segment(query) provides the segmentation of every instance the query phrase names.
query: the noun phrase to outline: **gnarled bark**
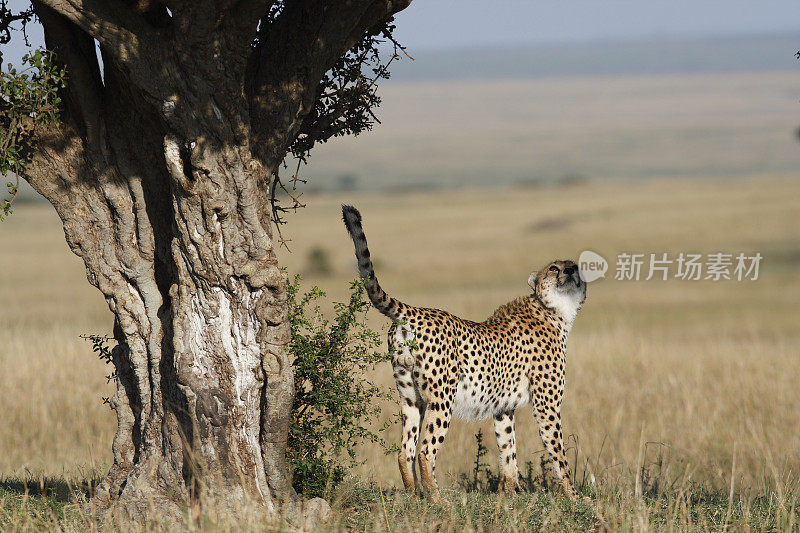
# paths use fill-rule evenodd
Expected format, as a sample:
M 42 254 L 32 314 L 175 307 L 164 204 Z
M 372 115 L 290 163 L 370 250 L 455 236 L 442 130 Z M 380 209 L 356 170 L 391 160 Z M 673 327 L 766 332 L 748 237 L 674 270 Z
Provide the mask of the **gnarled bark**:
M 284 2 L 282 17 L 252 46 L 259 20 L 273 2 L 148 1 L 40 0 L 33 4 L 44 27 L 47 45 L 67 67 L 69 78 L 62 123 L 44 132 L 24 178 L 53 204 L 63 222 L 67 243 L 85 262 L 88 280 L 103 293 L 114 316 L 114 335 L 118 343 L 112 354 L 118 385 L 111 402 L 119 422 L 113 445 L 114 464 L 91 502 L 99 511 L 117 503 L 134 519 L 154 508 L 178 516 L 180 508 L 199 496 L 232 508 L 246 501 L 259 503 L 274 517 L 282 509 L 296 515 L 299 508 L 288 479 L 284 452 L 294 391 L 292 369 L 286 348 L 289 337 L 284 276 L 274 255 L 268 195 L 270 180 L 312 106 L 320 78 L 357 37 L 407 5 L 408 1 Z M 94 38 L 101 44 L 102 70 L 95 56 Z

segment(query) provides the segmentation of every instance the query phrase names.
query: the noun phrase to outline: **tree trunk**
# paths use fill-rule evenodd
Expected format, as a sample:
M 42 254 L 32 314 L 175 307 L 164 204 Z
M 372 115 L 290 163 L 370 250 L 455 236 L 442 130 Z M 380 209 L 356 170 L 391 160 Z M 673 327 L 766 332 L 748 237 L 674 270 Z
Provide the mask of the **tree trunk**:
M 68 71 L 61 123 L 37 134 L 37 148 L 23 177 L 52 203 L 63 222 L 67 243 L 84 261 L 89 281 L 103 293 L 114 317 L 116 392 L 110 401 L 119 421 L 113 445 L 114 463 L 90 502 L 96 510 L 120 507 L 131 519 L 143 519 L 151 509 L 178 519 L 188 503 L 210 501 L 233 510 L 250 501 L 262 506 L 270 516 L 299 517 L 300 506 L 288 478 L 285 453 L 293 396 L 293 371 L 286 347 L 289 340 L 285 276 L 276 263 L 270 223 L 269 183 L 300 131 L 323 131 L 313 123 L 343 116 L 335 105 L 326 118 L 315 108 L 320 80 L 367 32 L 383 26 L 392 14 L 408 5 L 409 0 L 350 0 L 339 2 L 246 0 L 230 3 L 195 0 L 156 1 L 33 0 L 36 13 L 44 28 L 47 46 Z M 102 52 L 102 72 L 94 49 L 98 43 Z M 325 512 L 318 503 L 312 512 Z
M 111 402 L 119 422 L 113 446 L 114 464 L 91 502 L 101 508 L 119 500 L 132 518 L 142 517 L 153 504 L 174 514 L 193 497 L 209 496 L 218 505 L 234 507 L 250 501 L 262 504 L 275 516 L 280 506 L 296 504 L 286 472 L 285 446 L 293 396 L 293 373 L 286 349 L 289 332 L 286 309 L 285 276 L 277 266 L 268 223 L 267 175 L 258 188 L 248 178 L 260 168 L 242 149 L 213 150 L 196 143 L 194 154 L 181 154 L 182 148 L 167 134 L 159 150 L 144 124 L 131 133 L 115 131 L 114 158 L 90 153 L 78 137 L 54 140 L 29 169 L 26 179 L 58 209 L 70 248 L 84 259 L 89 280 L 103 292 L 114 316 L 114 336 L 119 345 L 112 352 L 118 386 Z M 162 163 L 151 168 L 171 170 L 171 180 L 154 170 L 139 172 L 154 159 Z M 194 177 L 184 175 L 183 161 L 192 158 Z
M 137 521 L 153 508 L 177 519 L 189 501 L 209 501 L 232 509 L 250 501 L 261 505 L 274 517 L 281 508 L 297 516 L 297 499 L 288 481 L 285 450 L 293 396 L 293 372 L 285 347 L 289 339 L 284 274 L 278 267 L 271 237 L 268 192 L 271 172 L 252 158 L 246 135 L 235 135 L 246 109 L 246 100 L 218 107 L 213 95 L 197 90 L 188 98 L 155 107 L 149 94 L 134 89 L 128 74 L 106 63 L 102 100 L 91 89 L 100 77 L 81 60 L 93 46 L 90 38 L 73 34 L 59 17 L 40 11 L 48 38 L 72 44 L 57 50 L 70 67 L 72 93 L 67 101 L 68 121 L 41 136 L 41 145 L 24 178 L 54 205 L 62 221 L 70 249 L 83 258 L 90 283 L 101 289 L 114 316 L 114 336 L 118 345 L 112 352 L 118 387 L 111 401 L 119 422 L 113 445 L 114 463 L 90 502 L 97 511 L 114 504 Z

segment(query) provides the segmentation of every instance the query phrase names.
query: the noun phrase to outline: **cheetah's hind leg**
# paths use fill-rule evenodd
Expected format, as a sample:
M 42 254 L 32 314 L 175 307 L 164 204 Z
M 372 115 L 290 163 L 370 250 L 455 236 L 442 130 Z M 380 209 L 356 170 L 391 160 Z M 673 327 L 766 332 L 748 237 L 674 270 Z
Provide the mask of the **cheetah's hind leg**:
M 424 406 L 417 392 L 413 382 L 411 370 L 400 364 L 394 363 L 394 376 L 400 399 L 402 420 L 401 444 L 398 454 L 398 465 L 405 489 L 410 492 L 414 492 L 417 487 L 417 478 L 415 466 L 417 451 L 417 444 L 420 432 L 420 425 L 424 410 Z
M 441 395 L 444 399 L 438 402 L 434 401 L 427 404 L 422 420 L 421 441 L 418 453 L 418 459 L 420 471 L 420 481 L 426 496 L 436 503 L 445 502 L 441 497 L 435 475 L 436 456 L 445 439 L 452 415 L 452 402 L 455 395 L 454 387 L 445 386 Z

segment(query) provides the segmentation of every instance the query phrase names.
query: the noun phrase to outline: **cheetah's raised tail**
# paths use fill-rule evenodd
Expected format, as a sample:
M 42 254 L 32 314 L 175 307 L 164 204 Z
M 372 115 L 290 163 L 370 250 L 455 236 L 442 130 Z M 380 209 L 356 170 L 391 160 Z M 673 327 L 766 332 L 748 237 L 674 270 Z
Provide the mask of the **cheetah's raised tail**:
M 381 287 L 375 275 L 366 238 L 362 226 L 362 220 L 361 215 L 357 209 L 348 205 L 342 205 L 342 212 L 345 225 L 354 243 L 360 277 L 365 280 L 365 288 L 370 300 L 377 310 L 391 319 L 396 320 L 400 318 L 404 304 L 389 296 Z

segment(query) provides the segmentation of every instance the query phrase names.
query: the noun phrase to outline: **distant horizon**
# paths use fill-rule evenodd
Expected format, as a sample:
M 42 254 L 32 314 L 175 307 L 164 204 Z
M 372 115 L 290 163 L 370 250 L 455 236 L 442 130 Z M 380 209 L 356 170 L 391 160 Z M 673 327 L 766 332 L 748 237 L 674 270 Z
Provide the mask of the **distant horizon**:
M 543 43 L 480 45 L 435 49 L 419 49 L 409 48 L 408 53 L 416 59 L 411 61 L 402 56 L 390 69 L 391 75 L 389 82 L 398 81 L 527 78 L 535 77 L 588 76 L 718 73 L 725 72 L 800 71 L 800 63 L 795 56 L 800 47 L 800 31 L 791 32 L 689 37 L 646 37 L 551 44 Z
M 410 55 L 414 56 L 414 51 L 430 53 L 445 53 L 469 50 L 498 50 L 540 48 L 557 48 L 580 47 L 595 45 L 618 45 L 667 42 L 674 43 L 712 42 L 736 40 L 789 38 L 797 38 L 797 46 L 793 54 L 800 50 L 800 29 L 792 31 L 752 31 L 730 32 L 708 35 L 675 35 L 661 34 L 646 36 L 593 37 L 582 40 L 560 41 L 522 41 L 473 44 L 436 45 L 415 47 L 412 51 L 411 45 L 398 41 L 401 45 L 405 46 Z
M 459 43 L 444 45 L 424 45 L 418 46 L 399 40 L 398 42 L 406 48 L 406 52 L 416 60 L 418 56 L 444 55 L 467 52 L 489 53 L 493 52 L 541 49 L 557 50 L 562 49 L 583 48 L 592 46 L 609 47 L 643 44 L 686 44 L 719 43 L 750 40 L 793 39 L 797 42 L 787 50 L 786 57 L 794 59 L 794 63 L 785 63 L 787 67 L 796 64 L 800 69 L 800 63 L 794 55 L 800 50 L 800 29 L 795 30 L 763 31 L 730 31 L 721 33 L 696 35 L 661 34 L 647 35 L 602 36 L 566 41 L 546 41 L 536 40 L 480 43 Z M 34 24 L 28 28 L 28 39 L 32 46 L 27 47 L 20 33 L 0 49 L 3 69 L 9 63 L 19 66 L 22 57 L 28 50 L 43 46 L 43 39 L 40 26 Z M 404 69 L 414 64 L 401 57 L 406 63 L 399 68 Z M 384 49 L 391 49 L 392 44 L 383 44 Z

